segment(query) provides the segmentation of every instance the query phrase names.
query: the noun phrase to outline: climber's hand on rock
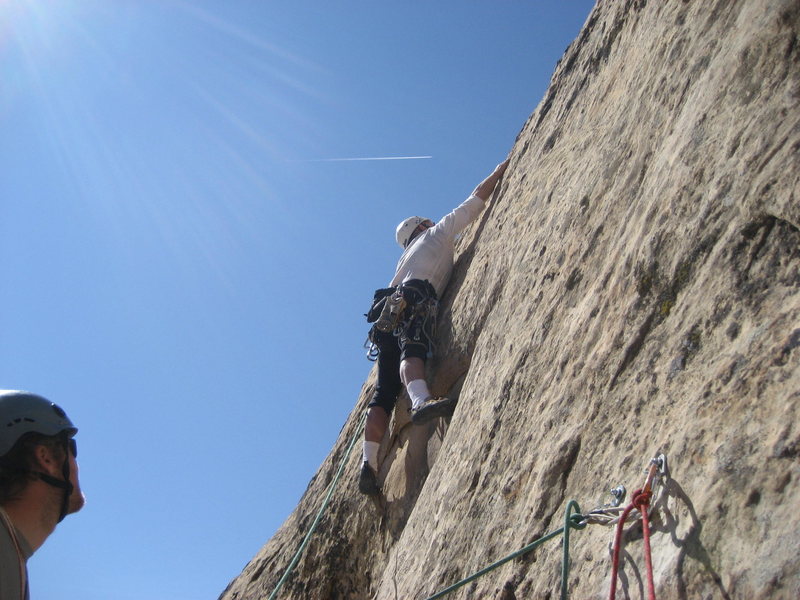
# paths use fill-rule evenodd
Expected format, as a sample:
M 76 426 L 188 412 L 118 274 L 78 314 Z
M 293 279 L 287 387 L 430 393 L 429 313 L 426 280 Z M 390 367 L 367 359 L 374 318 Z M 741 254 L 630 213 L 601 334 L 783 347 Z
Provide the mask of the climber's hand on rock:
M 497 183 L 504 173 L 509 163 L 510 159 L 507 159 L 499 164 L 491 174 L 475 188 L 473 194 L 485 201 L 489 199 L 495 188 Z

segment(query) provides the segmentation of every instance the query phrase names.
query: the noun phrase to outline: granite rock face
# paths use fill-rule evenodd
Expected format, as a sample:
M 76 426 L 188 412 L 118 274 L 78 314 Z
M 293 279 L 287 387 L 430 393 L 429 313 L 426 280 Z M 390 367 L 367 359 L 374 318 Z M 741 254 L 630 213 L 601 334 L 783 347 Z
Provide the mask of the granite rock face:
M 360 462 L 360 440 L 346 462 L 344 475 L 316 531 L 278 597 L 284 599 L 423 599 L 561 526 L 567 501 L 576 499 L 584 513 L 611 501 L 608 489 L 623 484 L 630 494 L 643 484 L 650 459 L 663 452 L 671 474 L 657 489 L 651 514 L 653 571 L 657 598 L 800 598 L 800 225 L 800 4 L 795 0 L 622 0 L 598 3 L 556 69 L 546 95 L 522 129 L 511 152 L 512 163 L 490 206 L 459 242 L 456 270 L 440 309 L 439 357 L 429 365 L 433 393 L 461 395 L 454 417 L 422 426 L 410 425 L 406 398 L 401 398 L 382 452 L 383 501 L 360 497 L 354 485 Z M 375 385 L 373 372 L 336 444 L 293 514 L 221 596 L 225 600 L 268 598 L 312 523 L 359 424 Z M 551 598 L 560 595 L 561 545 L 557 539 L 453 592 L 447 598 Z M 570 597 L 586 599 L 609 597 L 613 527 L 592 524 L 570 534 Z M 617 598 L 646 598 L 642 524 L 637 518 L 626 527 Z

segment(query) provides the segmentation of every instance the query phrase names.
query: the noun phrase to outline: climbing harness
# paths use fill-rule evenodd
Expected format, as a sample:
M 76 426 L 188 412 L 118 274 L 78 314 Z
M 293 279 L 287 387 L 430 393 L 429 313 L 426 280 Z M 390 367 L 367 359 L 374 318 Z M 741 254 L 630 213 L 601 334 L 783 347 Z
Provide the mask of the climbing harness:
M 367 412 L 365 411 L 361 418 L 351 441 L 346 451 L 335 476 L 328 488 L 327 494 L 318 512 L 307 533 L 299 547 L 273 591 L 268 598 L 268 600 L 274 600 L 296 565 L 303 553 L 326 509 L 337 486 L 339 480 L 353 448 L 361 435 L 367 418 Z
M 580 508 L 575 500 L 570 500 L 565 511 L 563 527 L 541 537 L 519 550 L 493 563 L 470 576 L 427 598 L 426 600 L 434 600 L 440 598 L 512 560 L 529 552 L 545 542 L 562 534 L 564 535 L 563 550 L 561 592 L 561 599 L 566 600 L 568 596 L 567 586 L 569 567 L 569 529 L 583 529 L 586 524 L 583 517 L 580 513 Z
M 406 344 L 420 344 L 425 345 L 429 356 L 433 354 L 435 342 L 435 328 L 438 309 L 438 302 L 434 288 L 427 280 L 412 280 L 402 283 L 399 287 L 400 291 L 407 300 L 409 307 L 403 315 L 403 320 L 395 330 L 395 334 Z
M 425 344 L 429 356 L 433 355 L 435 344 L 435 329 L 438 307 L 435 290 L 428 281 L 410 280 L 399 285 L 395 288 L 384 288 L 375 291 L 372 306 L 366 315 L 368 323 L 374 323 L 365 343 L 368 359 L 374 362 L 378 357 L 379 349 L 376 339 L 376 332 L 391 333 L 396 337 L 402 338 L 406 344 Z

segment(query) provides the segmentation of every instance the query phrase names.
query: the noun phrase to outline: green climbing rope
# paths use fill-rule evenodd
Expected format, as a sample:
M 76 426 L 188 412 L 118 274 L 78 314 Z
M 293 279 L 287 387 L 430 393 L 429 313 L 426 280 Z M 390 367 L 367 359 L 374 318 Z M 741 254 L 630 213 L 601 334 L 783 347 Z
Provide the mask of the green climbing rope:
M 519 550 L 493 563 L 474 574 L 429 597 L 425 600 L 436 600 L 490 572 L 508 562 L 531 551 L 537 547 L 563 533 L 564 534 L 561 591 L 561 599 L 566 600 L 569 568 L 569 529 L 583 529 L 586 525 L 579 506 L 575 500 L 570 500 L 565 511 L 564 526 L 538 539 Z M 361 435 L 367 416 L 365 412 L 348 447 L 333 480 L 329 486 L 327 494 L 312 524 L 281 578 L 267 600 L 274 600 L 301 557 L 330 501 L 340 479 L 353 448 Z
M 569 532 L 571 528 L 579 529 L 583 529 L 586 525 L 580 512 L 580 508 L 575 500 L 570 500 L 565 510 L 563 533 L 564 536 L 563 545 L 562 576 L 561 587 L 561 600 L 567 600 L 568 596 L 569 554 Z M 575 513 L 571 512 L 574 507 Z
M 510 561 L 531 551 L 543 543 L 564 533 L 561 593 L 562 600 L 567 600 L 567 584 L 569 565 L 569 532 L 570 528 L 579 529 L 584 529 L 583 517 L 580 513 L 580 508 L 575 500 L 570 500 L 565 511 L 564 526 L 538 539 L 519 550 L 493 563 L 470 576 L 427 598 L 426 600 L 434 600 L 440 598 L 473 581 Z M 572 513 L 573 507 L 576 512 Z
M 342 474 L 350 454 L 360 436 L 366 420 L 367 412 L 365 411 L 361 419 L 354 435 L 347 449 L 336 474 L 328 489 L 328 492 L 311 526 L 286 570 L 267 600 L 274 600 L 296 565 L 303 553 L 321 518 L 324 513 Z

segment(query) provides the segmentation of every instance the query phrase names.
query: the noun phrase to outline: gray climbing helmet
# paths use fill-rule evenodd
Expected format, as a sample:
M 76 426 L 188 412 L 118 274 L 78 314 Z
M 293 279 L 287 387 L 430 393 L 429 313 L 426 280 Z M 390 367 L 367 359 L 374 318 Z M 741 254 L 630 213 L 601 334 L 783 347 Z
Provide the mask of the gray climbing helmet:
M 5 456 L 23 435 L 34 432 L 47 436 L 54 436 L 64 432 L 70 437 L 74 436 L 78 430 L 59 406 L 38 395 L 23 391 L 9 390 L 0 390 L 0 456 Z

